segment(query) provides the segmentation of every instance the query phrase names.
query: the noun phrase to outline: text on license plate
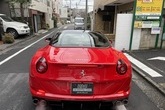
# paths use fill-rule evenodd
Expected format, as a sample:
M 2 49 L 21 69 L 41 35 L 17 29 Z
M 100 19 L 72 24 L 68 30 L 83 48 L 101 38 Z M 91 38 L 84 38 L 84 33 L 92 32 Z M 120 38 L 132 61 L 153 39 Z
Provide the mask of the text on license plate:
M 91 83 L 72 83 L 72 94 L 92 94 L 93 92 L 93 84 Z

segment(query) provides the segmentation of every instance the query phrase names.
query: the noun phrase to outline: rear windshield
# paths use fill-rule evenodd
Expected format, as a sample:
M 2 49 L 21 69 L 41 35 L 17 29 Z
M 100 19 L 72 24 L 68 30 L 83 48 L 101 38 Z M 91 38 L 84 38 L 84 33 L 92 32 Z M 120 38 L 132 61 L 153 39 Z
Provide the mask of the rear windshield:
M 63 47 L 106 47 L 110 46 L 108 39 L 106 37 L 99 33 L 93 32 L 87 32 L 89 33 L 85 32 L 61 32 L 63 33 L 59 32 L 61 33 L 57 33 L 52 39 L 50 43 L 50 45 L 54 46 Z
M 75 19 L 75 23 L 84 23 L 84 20 L 82 19 Z

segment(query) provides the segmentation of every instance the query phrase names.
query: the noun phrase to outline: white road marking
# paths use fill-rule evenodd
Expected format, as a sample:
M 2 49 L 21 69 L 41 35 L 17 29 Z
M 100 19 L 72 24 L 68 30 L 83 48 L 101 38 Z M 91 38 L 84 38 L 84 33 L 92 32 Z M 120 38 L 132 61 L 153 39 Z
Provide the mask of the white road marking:
M 152 77 L 163 77 L 163 76 L 154 70 L 150 68 L 144 64 L 137 60 L 128 54 L 126 52 L 125 54 L 130 61 L 135 65 L 144 71 Z
M 147 59 L 148 60 L 158 60 L 165 61 L 165 57 L 161 57 L 160 56 L 156 57 Z
M 57 28 L 59 29 L 63 28 L 61 27 Z
M 12 55 L 0 62 L 0 66 L 11 59 L 19 54 L 32 46 L 40 41 L 53 33 L 52 31 L 51 33 L 50 33 L 46 35 L 40 39 L 36 41 L 24 48 Z
M 67 26 L 65 26 L 64 29 L 67 29 Z
M 43 32 L 41 33 L 43 34 L 47 32 L 49 31 L 47 30 Z
M 35 109 L 36 110 L 47 110 L 46 102 L 44 100 L 40 100 L 42 101 L 39 101 Z
M 125 104 L 118 104 L 120 105 L 116 105 L 115 110 L 127 110 L 125 106 L 123 105 Z

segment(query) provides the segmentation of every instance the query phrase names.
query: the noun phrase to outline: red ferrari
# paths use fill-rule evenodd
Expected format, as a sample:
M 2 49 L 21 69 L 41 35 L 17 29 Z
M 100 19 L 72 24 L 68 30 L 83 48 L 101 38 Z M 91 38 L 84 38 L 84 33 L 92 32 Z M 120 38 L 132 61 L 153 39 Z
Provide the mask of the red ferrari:
M 91 31 L 89 32 L 81 30 L 67 30 L 58 32 L 51 38 L 46 38 L 46 41 L 50 43 L 45 47 L 38 50 L 33 57 L 31 61 L 30 68 L 30 75 L 29 80 L 30 90 L 33 98 L 38 99 L 42 99 L 48 101 L 115 101 L 128 99 L 130 92 L 132 73 L 132 69 L 131 64 L 124 54 L 112 48 L 110 41 L 106 37 L 100 33 Z

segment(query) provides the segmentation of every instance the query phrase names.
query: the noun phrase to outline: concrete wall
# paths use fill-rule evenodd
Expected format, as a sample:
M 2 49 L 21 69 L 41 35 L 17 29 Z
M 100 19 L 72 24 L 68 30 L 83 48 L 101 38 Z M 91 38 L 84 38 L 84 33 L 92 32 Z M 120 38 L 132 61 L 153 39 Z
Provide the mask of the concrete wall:
M 50 28 L 53 28 L 54 26 L 54 24 L 52 18 L 52 14 L 53 12 L 52 7 L 47 7 L 47 13 L 45 13 L 46 15 L 46 23 L 49 24 Z M 52 6 L 52 5 L 51 4 L 51 6 Z
M 46 24 L 49 24 L 50 29 L 51 28 L 55 27 L 53 26 L 54 24 L 53 23 L 52 16 L 53 10 L 53 6 L 52 8 L 54 0 L 49 0 L 49 6 L 47 5 L 47 1 L 41 1 L 43 2 L 39 1 L 41 2 L 33 0 L 32 1 L 32 2 L 29 8 L 30 9 L 32 9 L 40 12 L 45 13 L 46 17 L 45 15 Z
M 94 10 L 98 9 L 99 7 L 103 7 L 103 6 L 113 2 L 118 0 L 94 0 Z
M 118 6 L 117 11 L 119 13 L 133 13 L 132 10 L 133 12 L 133 7 L 134 3 L 132 1 L 131 3 L 123 4 L 125 5 Z
M 29 8 L 30 9 L 36 10 L 42 12 L 47 13 L 47 9 L 48 5 L 47 7 L 47 1 L 46 3 L 42 2 L 37 2 L 39 1 L 32 0 L 32 2 Z
M 103 33 L 104 33 L 103 27 L 104 25 L 103 24 L 104 22 L 102 20 L 102 13 L 95 13 L 94 20 L 94 26 L 93 26 L 95 31 L 99 31 Z
M 9 16 L 10 16 L 10 10 L 9 6 L 4 0 L 0 0 L 0 12 L 1 14 L 5 14 Z
M 65 7 L 60 7 L 60 18 L 67 18 L 68 16 L 67 8 Z
M 140 49 L 146 49 L 151 48 L 155 48 L 156 35 L 151 35 L 151 29 L 142 29 L 141 32 L 141 36 L 140 45 Z
M 56 14 L 59 14 L 60 7 L 62 7 L 62 0 L 53 0 L 53 8 Z

